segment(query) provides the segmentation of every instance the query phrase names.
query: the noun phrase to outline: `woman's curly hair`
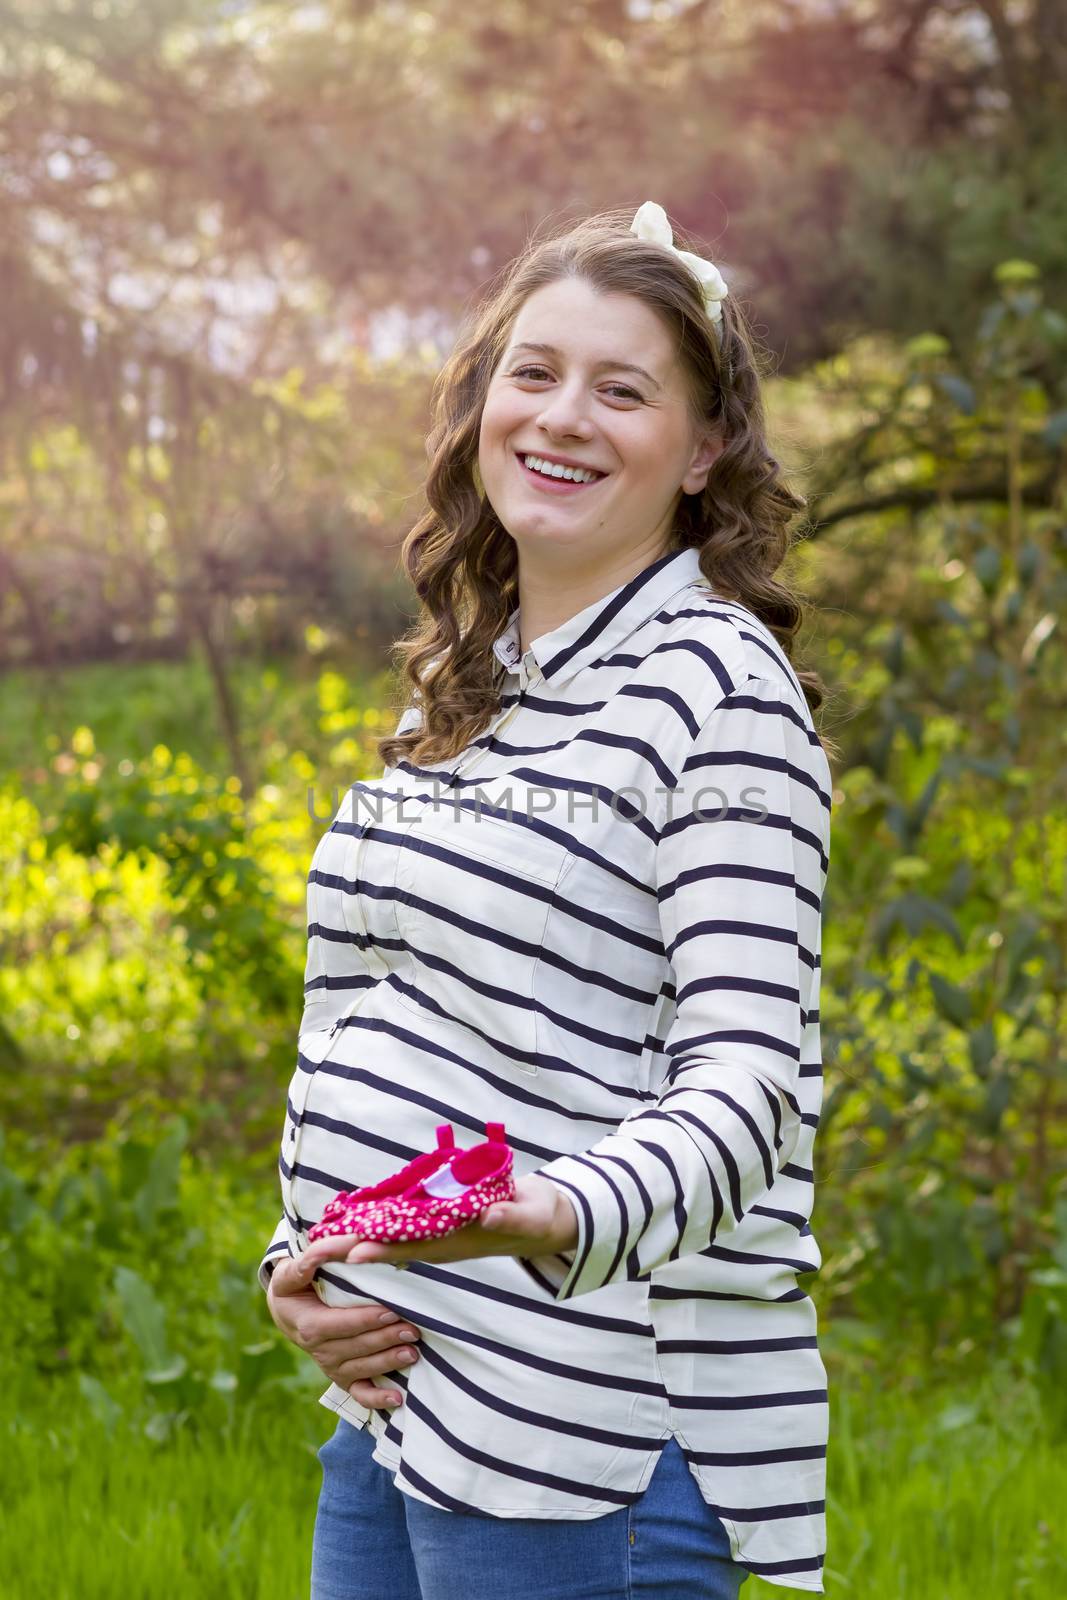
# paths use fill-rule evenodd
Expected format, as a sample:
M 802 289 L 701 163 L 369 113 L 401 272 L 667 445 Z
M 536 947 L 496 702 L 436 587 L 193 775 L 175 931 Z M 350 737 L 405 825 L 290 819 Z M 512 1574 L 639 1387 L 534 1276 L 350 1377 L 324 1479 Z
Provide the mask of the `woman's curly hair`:
M 670 331 L 689 387 L 694 424 L 716 426 L 727 441 L 699 494 L 681 494 L 669 548 L 697 547 L 702 571 L 719 595 L 744 605 L 769 628 L 788 657 L 805 616 L 800 599 L 774 576 L 790 548 L 789 523 L 806 503 L 781 481 L 779 464 L 768 447 L 761 385 L 765 354 L 758 350 L 744 312 L 732 293 L 722 303 L 721 346 L 694 276 L 670 251 L 630 234 L 631 210 L 609 209 L 540 239 L 534 234 L 521 253 L 500 272 L 434 382 L 425 513 L 406 536 L 400 556 L 421 604 L 413 625 L 393 646 L 397 670 L 421 716 L 421 724 L 378 740 L 378 756 L 386 764 L 432 765 L 453 758 L 484 730 L 500 707 L 504 670 L 491 649 L 517 603 L 517 547 L 479 486 L 477 468 L 481 417 L 489 385 L 520 309 L 531 292 L 567 277 L 579 277 L 601 292 L 634 295 L 657 313 Z M 824 700 L 823 684 L 814 671 L 796 672 L 813 713 Z M 703 254 L 693 238 L 675 229 L 676 246 Z

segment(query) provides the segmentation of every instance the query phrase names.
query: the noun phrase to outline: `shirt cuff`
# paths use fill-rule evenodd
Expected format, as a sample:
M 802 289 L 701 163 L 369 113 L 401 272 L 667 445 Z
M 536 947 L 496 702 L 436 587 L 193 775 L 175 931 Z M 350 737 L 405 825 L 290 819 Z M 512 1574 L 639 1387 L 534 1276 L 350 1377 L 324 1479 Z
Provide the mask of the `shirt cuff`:
M 284 1255 L 292 1255 L 286 1218 L 282 1216 L 259 1264 L 257 1271 L 257 1278 L 260 1286 L 265 1293 L 268 1289 L 271 1276 L 278 1261 Z
M 576 1245 L 566 1251 L 550 1254 L 517 1258 L 533 1280 L 556 1300 L 565 1300 L 582 1291 L 576 1285 L 579 1266 L 586 1254 L 588 1231 L 585 1202 L 579 1191 L 564 1179 L 557 1179 L 548 1167 L 539 1169 L 535 1175 L 551 1180 L 569 1202 L 577 1224 L 578 1238 Z M 590 1288 L 600 1286 L 589 1284 Z M 565 1161 L 571 1158 L 560 1158 Z

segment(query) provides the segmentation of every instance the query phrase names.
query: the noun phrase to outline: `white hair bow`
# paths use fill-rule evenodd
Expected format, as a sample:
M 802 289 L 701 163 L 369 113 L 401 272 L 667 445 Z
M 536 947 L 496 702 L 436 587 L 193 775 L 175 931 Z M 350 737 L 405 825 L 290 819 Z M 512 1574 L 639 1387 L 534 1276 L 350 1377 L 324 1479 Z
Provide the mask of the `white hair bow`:
M 665 247 L 677 255 L 696 276 L 701 285 L 709 319 L 716 325 L 716 333 L 721 338 L 722 308 L 720 303 L 728 294 L 728 287 L 719 270 L 713 263 L 693 253 L 674 247 L 671 226 L 663 207 L 652 201 L 646 201 L 638 208 L 629 230 L 639 238 Z

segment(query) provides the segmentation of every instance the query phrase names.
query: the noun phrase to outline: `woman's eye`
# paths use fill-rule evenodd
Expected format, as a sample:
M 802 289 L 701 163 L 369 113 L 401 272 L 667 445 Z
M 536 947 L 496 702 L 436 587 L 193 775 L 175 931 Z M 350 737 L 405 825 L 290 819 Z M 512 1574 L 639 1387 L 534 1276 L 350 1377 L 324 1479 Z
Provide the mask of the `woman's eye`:
M 536 366 L 526 366 L 513 370 L 512 377 L 530 377 L 536 381 L 541 377 L 551 376 L 544 368 Z M 624 398 L 641 401 L 642 396 L 625 385 L 616 383 L 607 385 L 608 389 L 616 391 Z

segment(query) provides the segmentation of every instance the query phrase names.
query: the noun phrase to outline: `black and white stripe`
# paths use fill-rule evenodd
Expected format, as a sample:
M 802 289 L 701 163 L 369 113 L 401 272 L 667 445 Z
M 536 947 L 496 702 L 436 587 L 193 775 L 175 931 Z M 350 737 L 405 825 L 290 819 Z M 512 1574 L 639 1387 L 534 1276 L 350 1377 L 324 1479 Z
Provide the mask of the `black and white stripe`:
M 633 1500 L 647 1484 L 665 1440 L 675 1434 L 741 1565 L 777 1585 L 822 1593 L 827 1397 L 814 1306 L 804 1281 L 822 1262 L 811 1228 L 813 1144 L 822 1098 L 819 1010 L 821 911 L 830 844 L 830 769 L 795 674 L 770 631 L 746 608 L 715 595 L 691 550 L 673 551 L 521 652 L 515 613 L 495 649 L 506 675 L 500 714 L 456 761 L 424 769 L 403 764 L 352 788 L 315 850 L 309 875 L 305 1004 L 279 1156 L 283 1215 L 259 1270 L 264 1285 L 277 1254 L 304 1249 L 307 1229 L 339 1189 L 374 1183 L 434 1143 L 435 1124 L 451 1120 L 462 1145 L 482 1140 L 487 1120 L 504 1121 L 520 1174 L 535 1171 L 557 1183 L 576 1211 L 579 1243 L 566 1255 L 391 1267 L 330 1264 L 318 1291 L 333 1306 L 380 1300 L 420 1327 L 420 1361 L 382 1381 L 407 1395 L 397 1413 L 370 1412 L 333 1384 L 322 1402 L 377 1435 L 376 1455 L 406 1492 L 440 1506 L 492 1516 L 595 1518 Z

